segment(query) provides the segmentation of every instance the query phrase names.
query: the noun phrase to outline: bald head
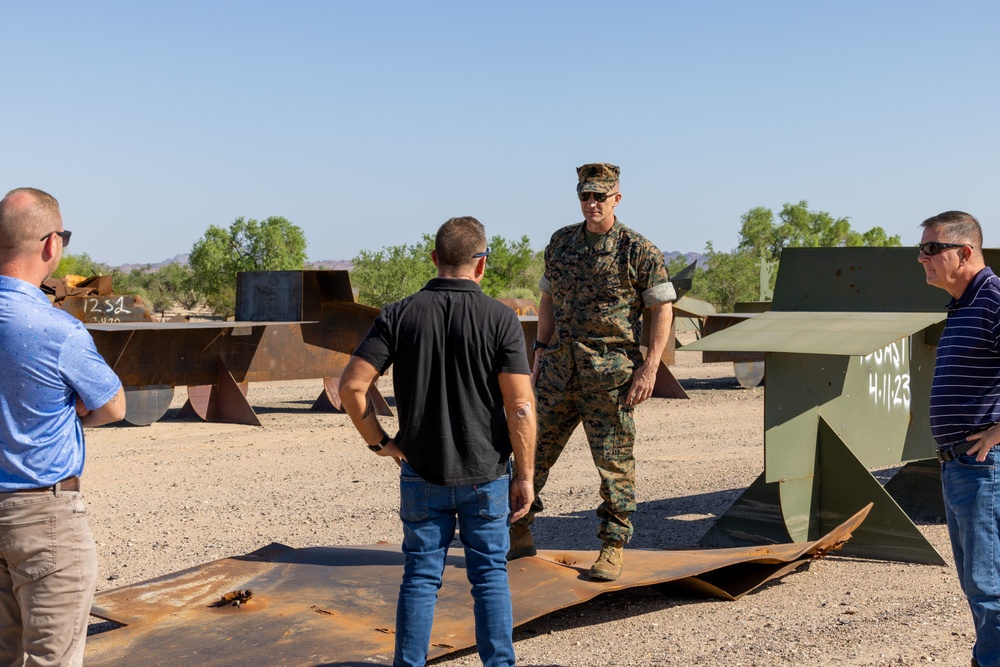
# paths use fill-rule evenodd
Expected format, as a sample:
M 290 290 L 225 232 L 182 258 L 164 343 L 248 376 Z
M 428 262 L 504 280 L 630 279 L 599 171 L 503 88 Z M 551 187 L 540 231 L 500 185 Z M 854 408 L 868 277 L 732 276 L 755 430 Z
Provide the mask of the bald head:
M 64 231 L 58 203 L 51 195 L 33 188 L 18 188 L 9 192 L 0 202 L 0 274 L 24 280 L 37 286 L 57 269 L 62 253 L 64 237 L 54 233 Z
M 38 244 L 44 235 L 62 230 L 61 216 L 57 200 L 45 192 L 32 188 L 17 188 L 9 192 L 0 202 L 0 254 L 9 257 L 33 253 L 38 250 Z

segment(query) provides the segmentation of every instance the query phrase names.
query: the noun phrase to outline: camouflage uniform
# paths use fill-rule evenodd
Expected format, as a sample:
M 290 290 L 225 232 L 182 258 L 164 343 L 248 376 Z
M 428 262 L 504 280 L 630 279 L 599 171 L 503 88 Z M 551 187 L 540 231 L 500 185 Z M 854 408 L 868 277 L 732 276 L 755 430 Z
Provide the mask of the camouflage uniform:
M 599 539 L 628 542 L 633 531 L 629 516 L 635 511 L 634 409 L 626 404 L 626 397 L 634 369 L 643 362 L 640 346 L 641 317 L 644 308 L 676 299 L 661 253 L 649 240 L 615 220 L 611 230 L 589 249 L 585 236 L 586 223 L 568 226 L 554 233 L 545 252 L 545 273 L 540 287 L 553 298 L 555 333 L 548 349 L 541 353 L 536 391 L 538 430 L 534 484 L 536 497 L 528 516 L 519 523 L 530 524 L 543 506 L 539 496 L 551 469 L 577 425 L 582 421 L 600 477 Z

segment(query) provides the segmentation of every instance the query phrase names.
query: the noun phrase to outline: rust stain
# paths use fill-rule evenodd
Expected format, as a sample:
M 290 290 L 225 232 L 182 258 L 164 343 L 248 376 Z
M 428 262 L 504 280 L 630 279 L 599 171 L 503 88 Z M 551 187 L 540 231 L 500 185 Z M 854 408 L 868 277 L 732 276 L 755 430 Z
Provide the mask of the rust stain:
M 89 667 L 197 664 L 201 667 L 235 667 L 250 664 L 315 665 L 316 655 L 335 655 L 338 661 L 360 663 L 383 660 L 393 653 L 395 608 L 404 557 L 396 546 L 320 547 L 297 549 L 275 543 L 247 555 L 218 560 L 153 580 L 97 594 L 92 614 L 122 626 L 87 638 L 86 663 Z M 519 559 L 509 571 L 515 626 L 552 612 L 584 602 L 609 591 L 676 581 L 714 597 L 733 600 L 845 543 L 870 510 L 869 505 L 818 541 L 740 548 L 672 551 L 629 549 L 629 564 L 619 580 L 608 583 L 588 580 L 572 563 L 593 561 L 597 552 L 539 552 L 537 556 Z M 448 556 L 438 600 L 429 660 L 475 645 L 474 622 L 464 557 Z M 252 599 L 241 608 L 208 606 L 220 600 L 218 589 L 235 592 L 252 588 Z M 214 581 L 214 593 L 201 584 Z M 337 623 L 327 622 L 327 616 L 337 616 Z

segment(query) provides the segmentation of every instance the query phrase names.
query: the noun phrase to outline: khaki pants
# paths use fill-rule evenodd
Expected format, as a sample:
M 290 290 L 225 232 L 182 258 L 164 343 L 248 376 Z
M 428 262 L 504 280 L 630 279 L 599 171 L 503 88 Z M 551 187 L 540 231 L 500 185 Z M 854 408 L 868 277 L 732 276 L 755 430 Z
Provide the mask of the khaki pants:
M 82 665 L 89 614 L 96 586 L 97 570 L 96 547 L 87 525 L 85 505 L 80 492 L 64 491 L 0 493 L 0 667 L 77 667 Z

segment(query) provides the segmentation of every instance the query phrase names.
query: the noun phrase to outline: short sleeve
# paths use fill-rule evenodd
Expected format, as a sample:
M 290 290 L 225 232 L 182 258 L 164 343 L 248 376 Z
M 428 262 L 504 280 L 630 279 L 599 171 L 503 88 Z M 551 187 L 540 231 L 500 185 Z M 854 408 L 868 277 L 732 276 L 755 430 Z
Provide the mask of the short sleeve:
M 662 252 L 651 243 L 647 241 L 642 244 L 637 270 L 637 280 L 643 302 L 646 307 L 676 301 L 677 297 L 673 284 L 669 282 L 669 275 L 667 271 Z
M 504 317 L 500 332 L 497 361 L 496 367 L 498 372 L 505 373 L 529 375 L 531 371 L 528 364 L 523 330 L 517 317 L 513 310 L 505 308 Z
M 392 363 L 393 357 L 392 352 L 395 348 L 393 343 L 392 328 L 389 323 L 389 315 L 384 307 L 363 340 L 353 354 L 369 363 L 381 373 L 385 372 Z
M 82 324 L 74 328 L 64 341 L 59 356 L 59 371 L 65 382 L 77 393 L 88 410 L 98 409 L 108 403 L 117 393 L 121 386 L 121 381 L 97 350 L 92 337 Z

